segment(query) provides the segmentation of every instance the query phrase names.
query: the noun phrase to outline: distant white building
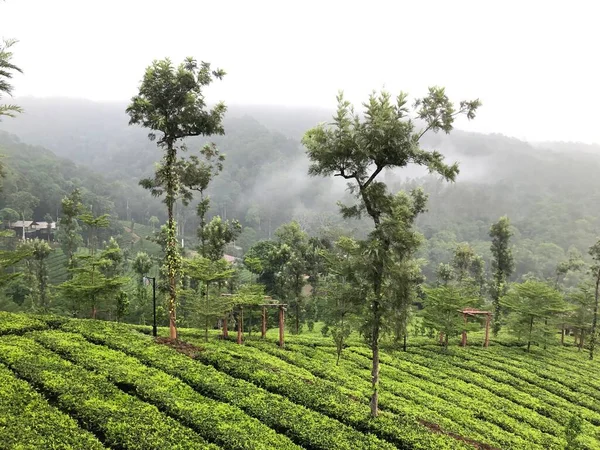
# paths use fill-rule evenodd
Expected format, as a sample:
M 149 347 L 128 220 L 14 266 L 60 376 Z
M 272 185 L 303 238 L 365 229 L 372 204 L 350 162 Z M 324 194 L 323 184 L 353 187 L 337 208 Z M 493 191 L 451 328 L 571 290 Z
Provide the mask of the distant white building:
M 16 235 L 17 236 L 22 238 L 24 234 L 26 239 L 38 238 L 43 239 L 53 239 L 53 236 L 56 229 L 56 222 L 34 221 L 25 221 L 19 220 L 14 222 L 9 222 L 9 228 L 15 231 Z

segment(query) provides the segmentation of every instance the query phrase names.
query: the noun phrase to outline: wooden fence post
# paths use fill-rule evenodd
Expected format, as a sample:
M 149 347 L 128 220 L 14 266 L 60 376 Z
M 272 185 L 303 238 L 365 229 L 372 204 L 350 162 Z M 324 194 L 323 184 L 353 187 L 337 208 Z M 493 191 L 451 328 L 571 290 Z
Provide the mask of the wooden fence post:
M 223 338 L 226 339 L 228 338 L 228 328 L 227 315 L 223 320 Z
M 240 307 L 240 312 L 238 316 L 238 321 L 237 340 L 237 344 L 242 344 L 243 321 L 243 307 Z
M 487 348 L 488 348 L 489 344 L 489 331 L 491 315 L 489 312 L 486 316 L 486 323 L 485 336 L 484 347 Z

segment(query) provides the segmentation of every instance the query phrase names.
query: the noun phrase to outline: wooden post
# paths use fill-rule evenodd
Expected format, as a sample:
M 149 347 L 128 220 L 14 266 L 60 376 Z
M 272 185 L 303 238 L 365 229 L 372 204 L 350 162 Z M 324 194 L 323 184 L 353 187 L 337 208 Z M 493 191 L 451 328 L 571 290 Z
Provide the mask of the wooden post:
M 223 320 L 223 337 L 224 339 L 228 339 L 228 328 L 227 315 Z
M 467 315 L 463 313 L 464 325 L 464 326 L 462 333 L 461 347 L 466 347 L 467 341 L 467 334 L 466 330 L 467 320 Z
M 442 332 L 440 332 L 439 337 L 439 341 L 440 345 L 443 345 L 444 343 L 444 333 Z
M 488 348 L 489 344 L 489 331 L 491 314 L 488 313 L 486 316 L 486 321 L 485 336 L 484 347 L 487 348 Z
M 283 306 L 279 306 L 279 346 L 284 349 L 284 308 Z
M 237 344 L 242 344 L 243 321 L 243 307 L 240 308 L 240 312 L 238 315 L 238 320 L 237 339 Z
M 262 325 L 261 329 L 262 339 L 265 339 L 266 335 L 266 325 L 267 319 L 266 312 L 266 308 L 264 305 L 262 308 Z

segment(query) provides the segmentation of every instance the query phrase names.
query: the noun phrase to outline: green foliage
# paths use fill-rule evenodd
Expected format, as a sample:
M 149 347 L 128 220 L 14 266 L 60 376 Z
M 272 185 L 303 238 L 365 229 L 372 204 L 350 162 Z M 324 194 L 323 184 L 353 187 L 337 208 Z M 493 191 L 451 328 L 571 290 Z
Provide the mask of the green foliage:
M 15 72 L 22 73 L 22 70 L 12 62 L 13 54 L 11 50 L 12 46 L 18 42 L 13 39 L 9 39 L 0 43 L 0 100 L 4 94 L 11 95 L 13 87 L 10 82 Z M 2 116 L 13 117 L 18 113 L 22 113 L 22 109 L 19 106 L 11 104 L 0 104 L 0 121 Z
M 4 366 L 0 364 L 0 410 L 2 414 L 0 430 L 0 439 L 5 448 L 20 448 L 24 449 L 45 448 L 67 448 L 83 450 L 100 450 L 105 448 L 93 434 L 79 428 L 76 420 L 52 406 L 33 388 L 26 382 L 17 378 L 13 373 Z
M 509 325 L 511 329 L 518 337 L 527 339 L 527 350 L 529 351 L 532 342 L 548 344 L 556 332 L 556 325 L 561 315 L 570 310 L 561 294 L 553 288 L 542 282 L 534 280 L 529 280 L 523 283 L 513 285 L 506 295 L 500 299 L 500 305 L 510 310 Z
M 39 239 L 35 239 L 30 241 L 24 241 L 19 247 L 18 251 L 31 256 L 26 257 L 26 263 L 27 269 L 32 279 L 35 280 L 35 286 L 31 286 L 32 290 L 30 296 L 32 311 L 42 313 L 46 313 L 50 312 L 51 306 L 51 297 L 49 291 L 49 279 L 48 260 L 53 250 L 51 246 L 45 241 Z
M 570 417 L 570 418 L 565 429 L 565 436 L 567 443 L 565 447 L 566 450 L 582 448 L 581 447 L 578 441 L 579 441 L 579 436 L 582 430 L 583 420 L 579 417 L 574 415 Z
M 593 286 L 587 285 L 582 285 L 575 291 L 568 294 L 567 299 L 569 303 L 573 306 L 573 310 L 567 315 L 567 323 L 573 327 L 576 334 L 579 338 L 579 349 L 582 349 L 585 341 L 586 334 L 590 335 L 593 316 L 593 309 L 595 301 Z
M 589 249 L 589 253 L 593 260 L 591 271 L 595 279 L 595 296 L 592 319 L 590 346 L 590 354 L 589 352 L 590 359 L 593 359 L 595 345 L 597 338 L 597 321 L 600 293 L 600 239 Z
M 78 322 L 65 325 L 66 329 L 83 334 L 86 338 L 124 352 L 137 358 L 145 364 L 163 371 L 182 380 L 202 394 L 237 407 L 250 416 L 256 418 L 269 427 L 284 433 L 304 447 L 322 450 L 338 449 L 343 450 L 352 450 L 358 448 L 392 449 L 392 446 L 370 434 L 365 434 L 328 416 L 320 413 L 240 378 L 235 378 L 208 365 L 201 364 L 185 355 L 176 352 L 163 346 L 150 345 L 150 338 L 134 333 L 123 328 L 117 329 L 110 324 L 101 322 L 89 323 Z
M 104 376 L 113 383 L 131 385 L 136 389 L 136 393 L 145 401 L 164 411 L 198 433 L 204 438 L 219 445 L 236 450 L 253 449 L 300 449 L 287 438 L 277 433 L 253 418 L 249 417 L 237 408 L 205 397 L 177 378 L 168 375 L 161 371 L 146 366 L 136 359 L 114 350 L 88 342 L 79 334 L 50 331 L 34 335 L 35 339 L 47 347 L 75 363 Z
M 217 449 L 199 436 L 173 419 L 160 412 L 157 408 L 123 392 L 109 382 L 101 375 L 93 373 L 62 359 L 54 353 L 44 348 L 29 338 L 13 336 L 2 336 L 0 340 L 0 360 L 18 374 L 22 378 L 34 384 L 44 393 L 55 398 L 59 407 L 78 419 L 92 432 L 103 436 L 106 445 L 132 449 L 165 448 L 173 447 L 195 449 Z
M 362 245 L 364 254 L 369 263 L 362 265 L 369 268 L 365 274 L 372 287 L 372 292 L 363 300 L 370 304 L 370 330 L 368 334 L 373 350 L 373 392 L 371 406 L 372 415 L 377 416 L 378 390 L 378 348 L 383 317 L 391 308 L 386 305 L 389 295 L 384 288 L 394 262 L 405 262 L 413 256 L 420 243 L 419 235 L 412 230 L 415 219 L 425 208 L 426 196 L 421 190 L 413 190 L 410 196 L 402 192 L 395 196 L 389 193 L 386 184 L 376 179 L 384 169 L 404 168 L 410 163 L 423 166 L 449 180 L 454 180 L 458 172 L 458 164 L 446 164 L 441 153 L 422 149 L 419 141 L 428 131 L 449 133 L 453 128 L 454 117 L 463 114 L 471 120 L 480 104 L 478 100 L 461 102 L 458 111 L 446 95 L 443 88 L 432 87 L 424 98 L 415 100 L 413 113 L 426 124 L 424 129 L 418 131 L 410 117 L 406 93 L 400 93 L 395 100 L 386 92 L 371 95 L 366 103 L 363 120 L 357 115 L 349 102 L 345 101 L 342 94 L 338 94 L 338 108 L 332 126 L 321 125 L 306 132 L 302 141 L 306 148 L 310 160 L 309 175 L 339 176 L 349 181 L 349 190 L 358 200 L 352 206 L 340 205 L 342 216 L 359 218 L 366 213 L 372 221 L 374 228 Z
M 8 313 L 9 312 L 0 311 L 0 335 L 15 334 L 22 334 L 28 331 L 45 329 L 47 327 L 45 323 L 29 315 Z
M 80 227 L 77 219 L 83 211 L 83 206 L 81 202 L 81 195 L 79 190 L 75 189 L 67 196 L 63 198 L 61 202 L 62 208 L 62 215 L 58 224 L 58 231 L 56 237 L 64 254 L 67 256 L 69 269 L 74 267 L 74 257 L 78 248 L 83 242 L 80 232 Z
M 201 240 L 201 245 L 200 249 L 203 256 L 213 261 L 223 258 L 226 246 L 234 241 L 241 232 L 241 225 L 236 219 L 231 222 L 222 220 L 220 216 L 215 216 L 203 229 L 199 229 L 199 236 Z
M 514 269 L 514 262 L 511 250 L 509 246 L 509 241 L 512 235 L 509 218 L 505 216 L 500 218 L 498 222 L 492 225 L 489 234 L 492 240 L 491 247 L 491 251 L 493 256 L 492 263 L 493 278 L 491 286 L 491 293 L 494 306 L 494 313 L 493 332 L 496 336 L 500 329 L 501 319 L 502 313 L 500 300 L 506 291 L 509 278 Z
M 152 130 L 149 136 L 150 140 L 156 139 L 159 132 L 157 143 L 164 151 L 163 161 L 156 169 L 154 178 L 141 180 L 139 185 L 151 191 L 152 196 L 165 196 L 164 202 L 167 206 L 168 217 L 166 241 L 164 248 L 166 273 L 168 281 L 169 297 L 168 307 L 170 319 L 171 337 L 176 339 L 176 303 L 178 278 L 181 267 L 180 256 L 177 250 L 176 227 L 173 214 L 173 208 L 179 196 L 183 196 L 184 202 L 191 200 L 191 186 L 187 185 L 187 176 L 192 169 L 196 173 L 200 163 L 197 157 L 190 158 L 187 162 L 178 157 L 178 151 L 186 151 L 185 144 L 178 145 L 182 139 L 192 136 L 209 136 L 215 134 L 223 134 L 222 120 L 227 107 L 221 102 L 213 108 L 208 110 L 202 90 L 216 79 L 220 79 L 226 74 L 221 70 L 211 70 L 209 63 L 203 62 L 199 65 L 193 58 L 187 58 L 178 67 L 174 67 L 169 59 L 155 61 L 147 68 L 137 95 L 133 97 L 127 111 L 130 117 L 130 124 L 137 124 Z M 201 181 L 194 177 L 193 184 L 197 185 Z M 209 153 L 210 145 L 204 151 Z
M 478 299 L 469 296 L 465 290 L 452 286 L 442 286 L 434 288 L 427 288 L 423 291 L 425 296 L 423 301 L 424 307 L 422 314 L 424 325 L 435 330 L 444 335 L 443 347 L 447 350 L 448 346 L 449 338 L 459 335 L 467 326 L 464 322 L 463 316 L 460 311 L 466 308 L 478 306 Z

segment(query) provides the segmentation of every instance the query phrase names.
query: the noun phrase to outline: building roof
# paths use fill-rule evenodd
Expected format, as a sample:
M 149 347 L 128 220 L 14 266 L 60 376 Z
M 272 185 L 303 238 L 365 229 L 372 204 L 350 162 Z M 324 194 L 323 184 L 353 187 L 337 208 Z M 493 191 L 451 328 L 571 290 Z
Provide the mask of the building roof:
M 47 229 L 48 227 L 48 222 L 42 221 L 38 222 L 33 222 L 33 224 L 32 225 L 36 227 L 38 229 Z M 50 228 L 55 230 L 56 226 L 55 222 L 50 222 Z
M 236 262 L 239 258 L 235 257 L 231 255 L 225 254 L 223 257 L 227 262 L 232 263 Z
M 33 221 L 25 221 L 17 220 L 19 221 L 11 222 L 11 227 L 20 228 L 21 228 L 23 227 L 28 228 L 32 225 Z

